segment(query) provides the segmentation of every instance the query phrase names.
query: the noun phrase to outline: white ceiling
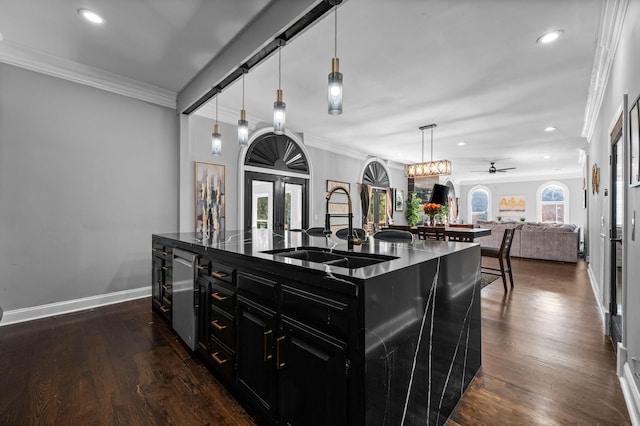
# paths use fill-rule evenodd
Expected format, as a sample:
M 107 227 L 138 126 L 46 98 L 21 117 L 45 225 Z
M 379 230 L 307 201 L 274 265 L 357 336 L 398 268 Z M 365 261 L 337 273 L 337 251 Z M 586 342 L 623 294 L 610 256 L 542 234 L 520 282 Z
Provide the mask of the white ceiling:
M 554 178 L 582 176 L 578 150 L 587 146 L 582 134 L 603 5 L 601 0 L 348 0 L 338 8 L 338 54 L 344 78 L 344 114 L 330 117 L 326 111 L 326 83 L 334 47 L 334 18 L 331 14 L 282 48 L 282 86 L 287 107 L 287 127 L 304 134 L 306 143 L 404 164 L 421 161 L 421 134 L 417 127 L 434 122 L 434 159 L 451 159 L 456 182 L 528 179 L 538 175 Z M 272 0 L 2 0 L 0 7 L 0 59 L 3 49 L 23 50 L 42 58 L 63 59 L 172 92 L 179 92 L 230 41 L 268 7 Z M 245 107 L 252 125 L 259 121 L 270 122 L 277 83 L 277 54 L 247 74 L 245 82 Z M 241 102 L 240 84 L 235 83 L 218 96 L 220 109 L 237 120 Z M 79 7 L 93 8 L 104 16 L 107 22 L 99 28 L 85 23 L 75 13 Z M 551 29 L 564 29 L 564 36 L 554 45 L 538 45 L 535 39 Z M 511 171 L 494 175 L 472 171 L 488 169 L 491 160 L 499 167 L 517 167 Z M 430 160 L 428 131 L 425 135 L 425 160 Z M 546 126 L 557 126 L 555 133 L 544 132 Z

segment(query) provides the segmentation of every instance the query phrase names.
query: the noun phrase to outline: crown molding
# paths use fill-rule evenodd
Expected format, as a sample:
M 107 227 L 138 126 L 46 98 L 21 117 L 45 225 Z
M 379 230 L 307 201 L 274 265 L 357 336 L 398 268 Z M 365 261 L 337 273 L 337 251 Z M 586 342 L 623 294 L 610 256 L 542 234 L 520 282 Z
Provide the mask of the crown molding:
M 176 101 L 177 93 L 99 69 L 43 53 L 9 41 L 5 40 L 0 42 L 0 62 L 92 87 L 173 109 L 176 109 Z
M 591 76 L 589 91 L 587 102 L 585 109 L 584 124 L 582 132 L 582 136 L 586 138 L 589 143 L 591 141 L 603 100 L 609 76 L 621 34 L 629 0 L 604 0 L 602 7 L 601 18 L 597 44 Z

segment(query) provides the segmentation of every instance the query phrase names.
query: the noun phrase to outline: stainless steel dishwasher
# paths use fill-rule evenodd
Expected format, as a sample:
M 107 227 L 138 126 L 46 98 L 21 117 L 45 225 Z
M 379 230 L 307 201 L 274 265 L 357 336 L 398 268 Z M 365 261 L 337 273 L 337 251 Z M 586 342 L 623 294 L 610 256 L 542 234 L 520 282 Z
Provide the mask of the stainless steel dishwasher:
M 172 310 L 172 320 L 173 328 L 187 345 L 190 349 L 195 350 L 196 346 L 197 338 L 195 302 L 197 299 L 197 295 L 195 285 L 195 267 L 197 255 L 177 248 L 173 250 L 173 287 Z

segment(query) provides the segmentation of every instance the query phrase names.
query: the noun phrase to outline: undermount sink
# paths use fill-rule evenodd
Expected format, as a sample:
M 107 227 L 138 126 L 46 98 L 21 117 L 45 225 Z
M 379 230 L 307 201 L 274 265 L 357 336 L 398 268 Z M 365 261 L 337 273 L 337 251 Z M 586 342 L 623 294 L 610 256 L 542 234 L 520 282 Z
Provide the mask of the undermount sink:
M 312 262 L 319 263 L 353 269 L 359 268 L 376 264 L 395 259 L 397 259 L 397 257 L 383 255 L 359 253 L 339 251 L 316 247 L 300 247 L 296 248 L 289 248 L 262 252 L 268 254 L 273 254 L 277 256 L 292 258 Z

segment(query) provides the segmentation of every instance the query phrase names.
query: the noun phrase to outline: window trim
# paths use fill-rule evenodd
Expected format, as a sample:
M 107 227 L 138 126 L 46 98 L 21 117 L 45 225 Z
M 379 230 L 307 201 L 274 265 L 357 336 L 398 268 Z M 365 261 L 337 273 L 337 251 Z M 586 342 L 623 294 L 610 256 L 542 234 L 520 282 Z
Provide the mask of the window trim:
M 570 219 L 570 192 L 568 186 L 562 182 L 553 180 L 545 182 L 538 187 L 536 194 L 536 218 L 537 222 L 542 222 L 542 207 L 543 203 L 541 199 L 542 192 L 548 187 L 553 185 L 561 187 L 564 193 L 564 219 L 563 224 L 571 223 Z

